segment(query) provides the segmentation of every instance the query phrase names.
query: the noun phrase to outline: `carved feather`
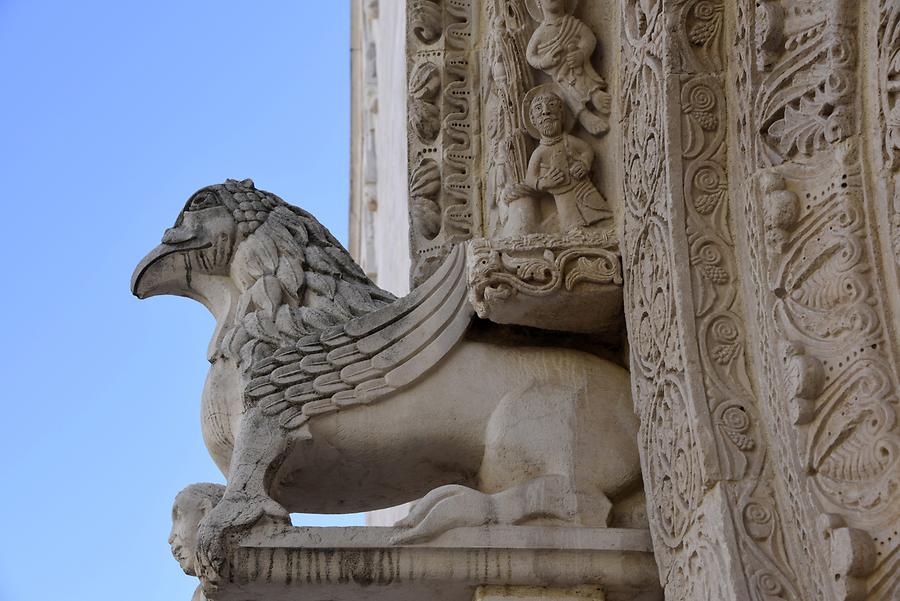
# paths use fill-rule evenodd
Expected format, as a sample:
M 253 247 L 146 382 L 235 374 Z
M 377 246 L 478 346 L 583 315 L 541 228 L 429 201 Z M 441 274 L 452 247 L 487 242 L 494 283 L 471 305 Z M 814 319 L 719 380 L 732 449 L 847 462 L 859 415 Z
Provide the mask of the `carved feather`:
M 294 344 L 280 348 L 253 370 L 255 378 L 248 384 L 246 394 L 249 400 L 266 401 L 263 411 L 268 415 L 278 415 L 282 427 L 289 429 L 300 427 L 309 417 L 338 410 L 343 407 L 372 402 L 415 381 L 450 351 L 465 333 L 473 313 L 466 299 L 464 247 L 456 246 L 443 264 L 429 279 L 409 295 L 375 311 L 304 337 Z

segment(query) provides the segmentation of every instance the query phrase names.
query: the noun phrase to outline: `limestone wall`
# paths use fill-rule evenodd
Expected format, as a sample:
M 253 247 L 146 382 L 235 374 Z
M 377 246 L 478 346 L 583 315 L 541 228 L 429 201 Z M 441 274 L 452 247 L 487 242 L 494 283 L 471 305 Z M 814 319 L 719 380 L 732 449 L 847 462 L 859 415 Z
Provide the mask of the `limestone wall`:
M 399 296 L 408 292 L 410 263 L 408 210 L 406 116 L 406 71 L 405 42 L 406 4 L 404 0 L 351 0 L 352 6 L 352 109 L 350 235 L 350 252 L 377 284 Z M 367 513 L 368 525 L 390 525 L 408 514 L 408 505 Z
M 408 292 L 409 261 L 406 153 L 406 103 L 405 16 L 406 6 L 404 1 L 354 0 L 352 4 L 352 137 L 350 231 L 350 251 L 370 276 L 382 287 L 398 295 Z

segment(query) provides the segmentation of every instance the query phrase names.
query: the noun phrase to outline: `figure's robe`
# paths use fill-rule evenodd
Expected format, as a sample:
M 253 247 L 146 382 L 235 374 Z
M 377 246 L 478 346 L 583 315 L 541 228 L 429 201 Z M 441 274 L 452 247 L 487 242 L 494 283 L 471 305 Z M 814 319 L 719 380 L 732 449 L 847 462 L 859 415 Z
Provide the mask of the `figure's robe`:
M 586 174 L 585 178 L 577 179 L 570 173 L 575 161 L 580 161 L 588 173 L 593 161 L 593 154 L 587 144 L 572 135 L 563 135 L 551 140 L 543 140 L 532 155 L 529 166 L 530 179 L 529 184 L 552 195 L 555 199 L 561 228 L 565 230 L 575 227 L 591 225 L 612 215 L 605 200 Z M 545 178 L 555 167 L 565 175 L 560 183 L 553 185 L 544 185 Z
M 590 102 L 594 93 L 606 87 L 605 81 L 594 69 L 589 60 L 596 47 L 596 38 L 589 28 L 580 20 L 570 15 L 564 15 L 554 23 L 542 22 L 534 33 L 528 45 L 527 57 L 529 64 L 548 73 L 559 86 L 569 105 L 578 113 L 577 107 L 582 107 Z M 565 57 L 574 52 L 580 57 L 575 66 L 569 67 Z

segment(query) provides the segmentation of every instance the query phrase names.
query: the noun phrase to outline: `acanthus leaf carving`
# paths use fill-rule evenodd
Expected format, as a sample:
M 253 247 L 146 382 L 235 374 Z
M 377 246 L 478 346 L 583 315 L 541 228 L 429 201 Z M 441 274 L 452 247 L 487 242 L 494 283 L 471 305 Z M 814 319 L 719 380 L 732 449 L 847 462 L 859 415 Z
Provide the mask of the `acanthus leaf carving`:
M 773 319 L 790 344 L 782 369 L 795 405 L 791 410 L 793 421 L 806 432 L 802 460 L 813 475 L 810 480 L 825 506 L 837 507 L 855 516 L 854 523 L 870 523 L 887 509 L 889 492 L 897 488 L 898 435 L 895 405 L 897 401 L 889 370 L 880 350 L 884 340 L 869 278 L 871 272 L 862 238 L 864 218 L 859 208 L 861 185 L 855 154 L 850 147 L 832 168 L 832 176 L 822 181 L 817 169 L 791 171 L 791 184 L 806 191 L 807 202 L 786 235 L 782 248 L 770 251 L 770 287 L 774 294 Z
M 774 335 L 783 341 L 780 360 L 773 361 L 785 385 L 783 397 L 794 433 L 782 443 L 790 449 L 794 438 L 804 471 L 804 488 L 811 496 L 811 512 L 837 516 L 845 527 L 865 530 L 890 525 L 889 491 L 897 489 L 897 373 L 887 336 L 877 253 L 873 255 L 868 195 L 860 165 L 866 160 L 857 149 L 859 128 L 853 117 L 861 111 L 863 94 L 857 89 L 857 56 L 865 47 L 858 37 L 877 21 L 878 89 L 884 138 L 874 156 L 882 166 L 888 200 L 893 192 L 892 112 L 896 105 L 891 64 L 900 44 L 896 3 L 879 1 L 862 10 L 861 3 L 832 0 L 798 8 L 784 1 L 785 11 L 765 11 L 778 17 L 782 44 L 766 46 L 756 106 L 762 110 L 760 166 L 777 165 L 757 175 L 766 236 L 765 258 Z M 866 576 L 835 573 L 834 588 L 841 598 L 864 598 Z M 891 569 L 888 561 L 871 566 L 871 579 L 883 590 L 897 585 L 883 575 Z M 896 197 L 887 214 L 896 237 Z M 867 15 L 872 18 L 864 27 L 857 24 L 857 15 Z M 843 579 L 857 579 L 855 593 Z
M 623 282 L 619 257 L 611 231 L 600 234 L 574 232 L 563 236 L 538 234 L 498 240 L 476 239 L 469 242 L 469 297 L 479 316 L 501 323 L 513 323 L 567 331 L 615 334 L 621 326 L 621 287 Z M 552 316 L 553 322 L 547 321 L 547 316 Z
M 856 90 L 856 64 L 854 0 L 829 0 L 786 17 L 775 8 L 765 11 L 772 21 L 765 26 L 764 39 L 781 41 L 780 36 L 768 30 L 778 31 L 789 26 L 794 32 L 785 38 L 780 46 L 781 56 L 773 59 L 775 42 L 769 42 L 764 64 L 772 65 L 760 89 L 755 106 L 761 115 L 760 122 L 766 160 L 771 164 L 778 164 L 795 156 L 809 156 L 847 138 L 856 132 L 857 125 L 849 104 Z

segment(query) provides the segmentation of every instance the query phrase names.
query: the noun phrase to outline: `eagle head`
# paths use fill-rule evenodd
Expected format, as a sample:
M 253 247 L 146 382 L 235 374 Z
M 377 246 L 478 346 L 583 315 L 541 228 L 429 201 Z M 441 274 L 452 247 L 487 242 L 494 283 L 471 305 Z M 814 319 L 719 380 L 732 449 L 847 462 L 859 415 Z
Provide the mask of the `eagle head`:
M 191 196 L 172 227 L 165 231 L 161 243 L 142 260 L 134 271 L 131 282 L 132 294 L 142 299 L 159 295 L 178 295 L 200 300 L 193 280 L 207 276 L 229 276 L 231 261 L 238 244 L 265 221 L 270 211 L 283 201 L 268 193 L 256 189 L 251 179 L 239 181 L 229 179 L 225 183 L 204 187 Z
M 203 188 L 192 195 L 173 226 L 164 233 L 161 243 L 142 260 L 134 271 L 131 282 L 132 293 L 140 299 L 158 295 L 184 296 L 202 302 L 220 319 L 211 296 L 220 296 L 223 289 L 232 290 L 239 300 L 228 308 L 227 337 L 223 338 L 223 356 L 258 354 L 311 333 L 331 327 L 372 311 L 395 299 L 391 294 L 377 287 L 365 274 L 336 239 L 309 213 L 255 187 L 251 179 L 233 180 Z

